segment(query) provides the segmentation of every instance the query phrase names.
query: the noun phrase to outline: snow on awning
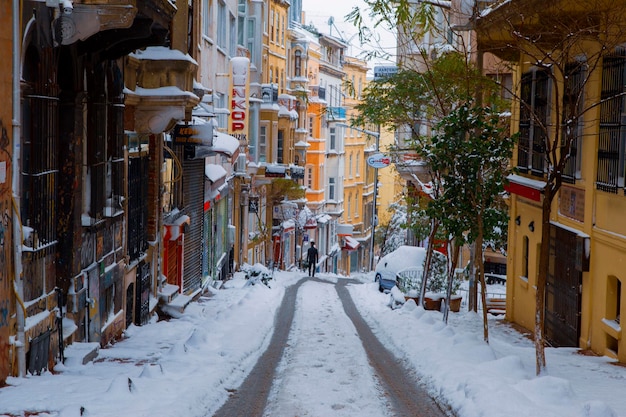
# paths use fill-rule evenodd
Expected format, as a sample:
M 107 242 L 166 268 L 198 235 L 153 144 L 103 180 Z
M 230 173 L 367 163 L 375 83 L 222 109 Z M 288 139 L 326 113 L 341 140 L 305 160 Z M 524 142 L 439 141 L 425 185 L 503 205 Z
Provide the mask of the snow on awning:
M 267 165 L 265 168 L 265 177 L 279 177 L 281 178 L 286 176 L 286 166 L 280 165 Z
M 213 164 L 205 164 L 205 176 L 213 183 L 214 183 L 223 178 L 227 176 L 227 171 L 221 165 Z
M 239 148 L 239 140 L 233 136 L 227 134 L 219 131 L 215 131 L 214 134 L 213 150 L 216 152 L 224 153 L 229 156 L 233 156 L 237 152 Z
M 317 220 L 314 218 L 308 218 L 305 223 L 304 228 L 305 229 L 316 229 L 317 227 Z
M 283 233 L 287 233 L 295 230 L 295 223 L 294 221 L 290 219 L 283 222 L 282 225 Z
M 320 223 L 327 223 L 331 220 L 331 216 L 330 216 L 327 214 L 322 214 L 317 217 L 317 222 Z
M 344 240 L 344 244 L 342 248 L 342 249 L 350 251 L 353 251 L 357 249 L 360 245 L 358 241 L 353 238 L 349 236 L 346 236 L 342 239 Z
M 541 201 L 541 196 L 546 185 L 547 184 L 543 181 L 536 180 L 513 174 L 507 177 L 510 183 L 505 186 L 505 190 L 510 193 L 524 197 L 534 201 Z

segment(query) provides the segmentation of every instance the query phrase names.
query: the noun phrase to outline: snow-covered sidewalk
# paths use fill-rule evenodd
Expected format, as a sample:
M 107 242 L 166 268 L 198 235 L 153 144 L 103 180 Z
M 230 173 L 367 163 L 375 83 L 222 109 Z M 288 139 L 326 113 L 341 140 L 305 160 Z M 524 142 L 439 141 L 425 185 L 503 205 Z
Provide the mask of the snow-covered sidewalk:
M 48 417 L 109 416 L 210 416 L 240 384 L 267 346 L 272 333 L 273 317 L 281 302 L 285 287 L 294 284 L 304 273 L 277 272 L 270 288 L 261 285 L 245 286 L 245 281 L 239 278 L 229 281 L 225 288 L 189 306 L 182 317 L 127 329 L 127 338 L 99 352 L 96 361 L 84 365 L 70 362 L 57 366 L 54 372 L 25 378 L 9 378 L 7 387 L 0 389 L 0 416 L 22 416 L 29 412 Z M 350 285 L 349 290 L 357 306 L 378 337 L 394 352 L 423 375 L 433 395 L 445 402 L 461 417 L 626 417 L 626 367 L 614 365 L 608 358 L 579 355 L 575 349 L 547 349 L 548 374 L 539 378 L 534 375 L 534 348 L 530 341 L 497 318 L 490 318 L 490 345 L 483 343 L 481 317 L 467 312 L 451 313 L 448 325 L 444 325 L 439 312 L 425 311 L 411 303 L 395 311 L 387 307 L 389 295 L 379 293 L 370 275 L 358 277 L 364 284 Z M 332 315 L 302 314 L 294 324 L 314 330 L 324 320 L 332 320 Z M 307 384 L 325 384 L 329 373 L 311 372 Z M 366 384 L 362 392 L 354 394 L 359 385 L 346 387 L 355 395 L 372 396 L 371 386 Z M 338 363 L 332 370 L 340 376 L 350 371 L 349 366 Z M 362 349 L 353 349 L 354 363 L 364 363 Z M 304 307 L 311 309 L 310 301 L 325 294 L 314 294 Z M 328 417 L 314 414 L 322 409 L 311 409 L 308 416 Z M 322 274 L 323 279 L 335 280 L 340 278 Z M 281 402 L 281 396 L 275 393 L 274 400 Z M 301 293 L 311 287 L 303 284 Z M 334 415 L 343 416 L 339 408 Z M 335 308 L 333 303 L 324 308 Z

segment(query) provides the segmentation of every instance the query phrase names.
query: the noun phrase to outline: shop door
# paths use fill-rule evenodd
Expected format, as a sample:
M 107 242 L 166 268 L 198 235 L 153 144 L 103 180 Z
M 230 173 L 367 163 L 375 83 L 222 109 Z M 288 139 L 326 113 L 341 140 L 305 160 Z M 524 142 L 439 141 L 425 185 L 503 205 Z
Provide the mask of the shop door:
M 550 263 L 546 286 L 545 309 L 545 337 L 550 345 L 556 347 L 577 347 L 580 333 L 580 314 L 581 302 L 580 291 L 582 283 L 582 264 L 576 261 L 581 258 L 582 243 L 575 233 L 571 231 L 552 224 L 550 231 Z

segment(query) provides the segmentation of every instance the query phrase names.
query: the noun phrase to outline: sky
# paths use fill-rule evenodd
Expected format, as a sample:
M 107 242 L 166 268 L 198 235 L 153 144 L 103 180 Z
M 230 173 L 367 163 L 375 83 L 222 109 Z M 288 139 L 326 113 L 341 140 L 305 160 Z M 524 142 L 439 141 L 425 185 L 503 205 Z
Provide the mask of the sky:
M 180 317 L 127 328 L 124 340 L 99 350 L 96 360 L 82 365 L 80 351 L 93 345 L 73 344 L 66 351 L 68 360 L 42 375 L 8 379 L 8 385 L 0 390 L 0 417 L 37 412 L 39 417 L 118 416 L 149 417 L 210 416 L 243 381 L 267 347 L 272 334 L 273 319 L 287 287 L 302 279 L 306 273 L 277 271 L 269 286 L 249 285 L 240 272 L 222 288 L 191 303 Z M 535 376 L 534 348 L 531 341 L 507 325 L 501 316 L 489 318 L 490 344 L 483 342 L 481 316 L 465 311 L 450 313 L 448 325 L 443 323 L 441 312 L 424 310 L 411 301 L 396 309 L 389 308 L 390 295 L 379 292 L 372 273 L 351 276 L 360 282 L 347 287 L 360 313 L 385 346 L 422 377 L 430 393 L 449 406 L 460 417 L 626 417 L 626 367 L 614 365 L 609 358 L 582 355 L 574 348 L 547 348 L 547 372 L 539 378 Z M 316 417 L 389 417 L 384 399 L 380 398 L 374 376 L 353 324 L 343 315 L 341 303 L 332 285 L 310 281 L 303 284 L 298 292 L 294 321 L 283 360 L 278 367 L 265 415 L 271 417 L 311 416 Z M 323 349 L 312 349 L 307 339 L 321 337 Z M 345 277 L 319 273 L 321 279 L 333 283 Z M 504 285 L 489 286 L 489 292 L 504 292 Z M 358 383 L 342 384 L 356 379 Z
M 350 22 L 346 22 L 345 16 L 349 14 L 355 6 L 360 8 L 364 16 L 367 20 L 367 15 L 364 2 L 360 0 L 303 0 L 303 10 L 305 14 L 305 24 L 313 23 L 322 33 L 328 33 L 346 40 L 352 46 L 347 50 L 350 55 L 358 57 L 363 51 L 372 50 L 371 46 L 359 44 L 358 29 Z M 385 48 L 385 51 L 393 56 L 395 54 L 395 38 L 393 34 L 379 27 L 377 32 L 381 40 L 381 46 Z M 389 59 L 374 59 L 369 65 L 373 68 L 374 65 L 394 65 L 393 57 Z M 331 27 L 328 23 L 330 17 L 333 17 L 334 25 L 331 32 Z

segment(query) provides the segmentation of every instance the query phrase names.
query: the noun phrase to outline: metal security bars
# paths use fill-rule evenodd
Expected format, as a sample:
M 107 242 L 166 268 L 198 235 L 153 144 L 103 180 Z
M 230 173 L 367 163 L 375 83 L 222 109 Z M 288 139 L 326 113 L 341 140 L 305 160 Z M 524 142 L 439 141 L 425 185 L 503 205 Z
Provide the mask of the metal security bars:
M 535 69 L 523 75 L 521 85 L 521 94 L 518 151 L 518 167 L 521 172 L 529 172 L 533 175 L 543 177 L 545 172 L 545 150 L 546 130 L 549 119 L 550 90 L 551 86 L 550 79 L 546 69 Z
M 626 131 L 626 114 L 624 114 L 624 97 L 618 96 L 624 92 L 626 61 L 626 50 L 622 47 L 617 53 L 606 57 L 603 60 L 600 118 L 598 152 L 598 164 L 596 182 L 596 189 L 613 193 L 617 193 L 618 189 L 624 187 L 624 163 Z
M 567 65 L 565 70 L 566 76 L 564 88 L 562 126 L 562 145 L 564 145 L 566 140 L 571 136 L 572 140 L 569 151 L 569 157 L 565 164 L 564 170 L 562 176 L 562 181 L 566 183 L 575 183 L 576 179 L 580 178 L 581 165 L 582 131 L 583 118 L 581 117 L 583 106 L 583 90 L 586 73 L 586 65 L 582 63 L 577 62 Z

